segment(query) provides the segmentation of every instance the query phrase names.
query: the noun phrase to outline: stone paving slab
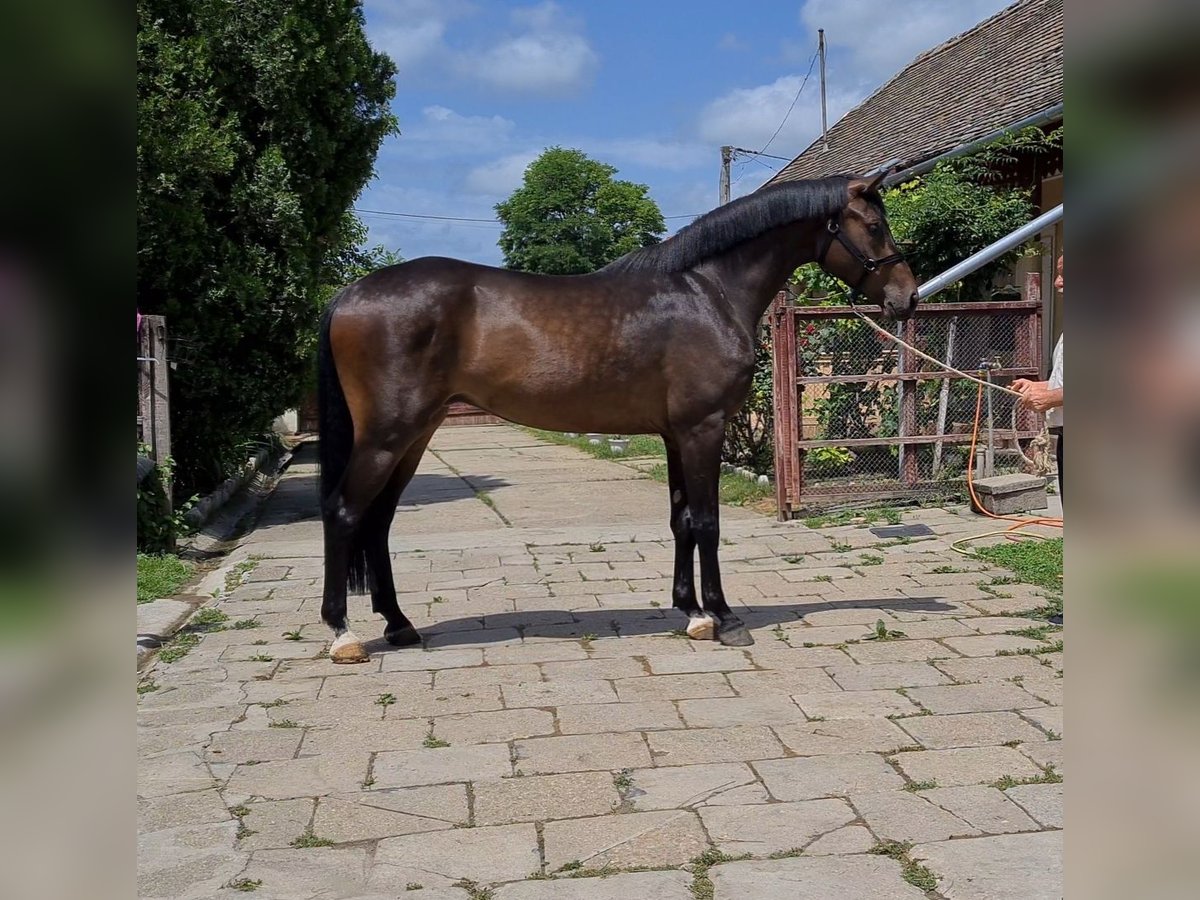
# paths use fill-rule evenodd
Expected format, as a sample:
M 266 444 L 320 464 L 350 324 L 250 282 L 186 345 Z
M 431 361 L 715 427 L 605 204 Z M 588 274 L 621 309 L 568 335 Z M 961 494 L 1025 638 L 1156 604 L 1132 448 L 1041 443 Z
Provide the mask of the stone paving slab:
M 474 819 L 477 825 L 508 824 L 518 822 L 543 822 L 555 818 L 597 816 L 613 811 L 621 801 L 610 772 L 587 772 L 562 775 L 530 776 L 477 783 L 473 792 Z
M 330 634 L 319 621 L 322 547 L 311 448 L 301 448 L 251 533 L 203 582 L 230 619 L 259 625 L 213 631 L 175 663 L 151 662 L 138 703 L 139 892 L 142 897 L 244 897 L 237 879 L 261 880 L 259 897 L 382 897 L 579 899 L 704 897 L 710 877 L 717 897 L 915 897 L 896 861 L 868 853 L 879 837 L 913 842 L 926 853 L 947 898 L 960 896 L 950 880 L 976 876 L 968 848 L 1000 837 L 999 857 L 1016 857 L 1016 884 L 1059 846 L 1062 784 L 990 785 L 1002 778 L 1047 780 L 1046 767 L 1062 772 L 1062 654 L 994 655 L 1045 643 L 1004 633 L 1030 624 L 1013 613 L 1041 605 L 1035 588 L 1010 583 L 1011 602 L 988 596 L 977 585 L 1004 571 L 951 552 L 948 542 L 987 525 L 961 509 L 904 512 L 905 522 L 929 522 L 938 536 L 909 545 L 888 545 L 857 525 L 817 529 L 725 509 L 721 553 L 730 598 L 757 638 L 748 649 L 688 641 L 669 594 L 675 543 L 665 516 L 665 488 L 621 463 L 597 461 L 505 426 L 440 430 L 397 514 L 391 532 L 392 565 L 402 607 L 424 635 L 421 647 L 390 648 L 366 597 L 350 598 L 350 621 L 372 655 L 363 665 L 336 666 L 325 655 Z M 713 848 L 754 858 L 691 871 L 689 860 Z M 880 619 L 897 635 L 886 641 L 865 640 Z M 223 591 L 226 575 L 245 562 L 241 583 Z M 766 859 L 803 849 L 800 858 Z
M 535 881 L 502 886 L 494 893 L 494 900 L 694 900 L 690 887 L 692 879 L 688 873 L 663 871 L 632 873 L 605 877 L 547 881 Z
M 544 825 L 546 871 L 557 872 L 565 865 L 580 863 L 592 868 L 682 864 L 707 849 L 708 841 L 695 812 L 669 811 L 627 813 L 623 815 L 553 821 Z
M 708 764 L 633 770 L 627 774 L 628 786 L 621 792 L 625 802 L 638 811 L 695 807 L 709 805 L 733 805 L 763 802 L 768 802 L 771 798 L 765 786 L 758 782 L 756 773 L 745 763 Z
M 977 785 L 973 786 L 940 787 L 920 792 L 920 796 L 957 817 L 979 831 L 988 834 L 998 834 L 1037 830 L 1037 824 L 1001 791 L 992 786 Z
M 699 811 L 705 827 L 719 849 L 730 854 L 748 853 L 761 856 L 803 848 L 817 838 L 854 822 L 857 816 L 850 804 L 843 799 L 821 799 L 799 802 L 787 802 L 762 805 L 705 807 Z
M 811 757 L 758 761 L 753 764 L 772 796 L 779 800 L 790 801 L 849 795 L 853 793 L 901 789 L 905 780 L 878 754 L 839 754 L 827 757 Z
M 1004 792 L 1043 827 L 1061 829 L 1064 822 L 1063 806 L 1064 798 L 1064 785 L 1059 784 L 1039 784 L 1019 785 L 1008 789 Z
M 893 757 L 901 771 L 915 782 L 933 781 L 942 786 L 992 783 L 1006 776 L 1025 778 L 1041 775 L 1041 770 L 1013 747 L 980 747 L 898 753 Z
M 393 887 L 411 881 L 444 885 L 464 879 L 484 883 L 520 880 L 541 868 L 537 834 L 533 824 L 510 825 L 456 829 L 391 838 L 379 842 L 376 849 L 374 882 L 377 887 Z
M 1061 900 L 1063 893 L 1063 838 L 1061 830 L 1036 833 L 995 836 L 916 845 L 911 852 L 913 858 L 924 862 L 938 877 L 938 890 L 945 896 L 954 900 Z
M 835 898 L 853 898 L 857 900 L 922 900 L 926 894 L 901 880 L 899 863 L 881 856 L 851 856 L 845 857 L 804 858 L 726 863 L 715 867 L 710 872 L 716 900 L 742 900 L 753 897 L 757 900 L 831 900 Z

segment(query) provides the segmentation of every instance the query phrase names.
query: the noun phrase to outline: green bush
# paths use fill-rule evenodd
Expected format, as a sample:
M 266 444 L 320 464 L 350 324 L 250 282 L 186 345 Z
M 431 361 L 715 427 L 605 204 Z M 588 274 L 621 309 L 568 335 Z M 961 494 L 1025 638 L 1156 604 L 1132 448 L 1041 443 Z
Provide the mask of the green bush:
M 177 482 L 183 494 L 210 490 L 243 460 L 243 442 L 267 431 L 275 415 L 298 403 L 310 363 L 321 306 L 359 260 L 365 230 L 349 209 L 371 175 L 378 146 L 397 126 L 388 106 L 395 92 L 395 65 L 367 43 L 361 4 L 355 0 L 296 5 L 292 0 L 138 0 L 137 57 L 137 303 L 141 312 L 165 315 L 171 343 L 172 421 L 178 463 Z
M 755 369 L 749 395 L 741 410 L 728 422 L 723 450 L 723 460 L 734 465 L 746 467 L 757 473 L 766 474 L 774 471 L 773 423 L 773 355 L 769 329 L 760 330 L 756 353 Z
M 198 499 L 195 495 L 185 502 L 175 507 L 169 515 L 166 511 L 166 486 L 171 483 L 174 472 L 174 460 L 168 457 L 162 466 L 157 466 L 137 485 L 136 516 L 136 540 L 139 553 L 160 554 L 173 550 L 176 539 L 189 533 L 190 529 L 185 520 L 185 515 Z M 139 455 L 149 455 L 149 449 L 143 446 L 139 448 Z

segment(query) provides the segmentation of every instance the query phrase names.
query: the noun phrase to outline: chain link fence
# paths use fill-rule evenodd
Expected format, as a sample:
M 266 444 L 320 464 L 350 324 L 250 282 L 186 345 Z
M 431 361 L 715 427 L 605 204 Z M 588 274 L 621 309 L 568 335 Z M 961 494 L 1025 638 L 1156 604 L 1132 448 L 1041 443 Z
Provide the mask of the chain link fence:
M 775 420 L 776 477 L 781 515 L 871 498 L 909 498 L 961 491 L 967 468 L 979 386 L 942 370 L 873 331 L 849 306 L 808 307 L 780 298 L 771 317 L 775 352 Z M 1041 351 L 1040 298 L 1009 302 L 925 303 L 908 322 L 882 324 L 920 351 L 956 368 L 1007 385 L 1017 377 L 1039 378 Z M 1027 469 L 1022 450 L 1043 428 L 1040 416 L 1015 405 L 1015 397 L 986 389 L 981 403 L 978 466 L 989 456 L 995 475 Z M 867 306 L 862 313 L 877 318 L 878 310 Z

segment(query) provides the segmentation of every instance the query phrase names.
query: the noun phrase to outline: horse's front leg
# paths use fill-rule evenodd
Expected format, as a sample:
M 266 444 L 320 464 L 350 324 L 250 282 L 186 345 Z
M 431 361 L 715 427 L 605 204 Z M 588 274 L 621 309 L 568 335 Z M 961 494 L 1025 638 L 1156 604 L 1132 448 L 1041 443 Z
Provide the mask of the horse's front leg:
M 680 451 L 692 537 L 699 549 L 702 584 L 701 595 L 704 611 L 716 621 L 716 639 L 727 646 L 747 646 L 755 643 L 750 632 L 728 606 L 722 588 L 718 555 L 720 537 L 719 518 L 719 491 L 720 457 L 724 439 L 724 415 L 714 415 L 680 437 Z
M 664 436 L 667 453 L 671 514 L 670 523 L 675 542 L 675 554 L 672 596 L 673 606 L 688 616 L 687 635 L 696 640 L 711 640 L 714 636 L 714 621 L 700 608 L 696 595 L 694 572 L 696 541 L 692 526 L 691 514 L 687 500 L 686 484 L 678 448 L 670 439 Z

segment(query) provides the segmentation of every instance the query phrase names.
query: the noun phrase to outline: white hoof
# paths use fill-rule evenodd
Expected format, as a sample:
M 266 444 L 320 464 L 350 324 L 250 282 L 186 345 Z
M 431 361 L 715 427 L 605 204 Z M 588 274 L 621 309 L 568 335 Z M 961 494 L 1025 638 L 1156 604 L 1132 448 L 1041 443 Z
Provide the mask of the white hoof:
M 347 630 L 333 640 L 330 650 L 330 658 L 334 664 L 347 664 L 362 663 L 369 660 L 369 656 L 358 637 L 351 631 Z
M 706 615 L 691 617 L 686 629 L 687 635 L 694 640 L 713 640 L 715 636 L 715 624 L 712 618 Z

